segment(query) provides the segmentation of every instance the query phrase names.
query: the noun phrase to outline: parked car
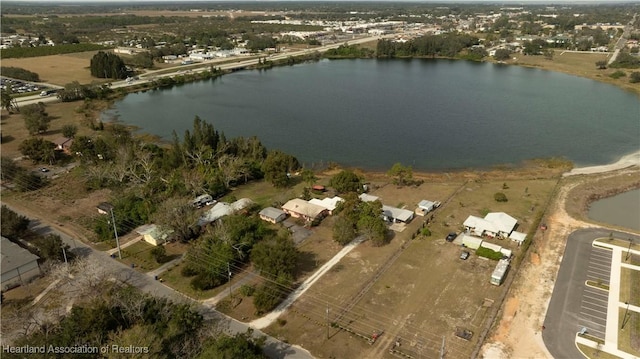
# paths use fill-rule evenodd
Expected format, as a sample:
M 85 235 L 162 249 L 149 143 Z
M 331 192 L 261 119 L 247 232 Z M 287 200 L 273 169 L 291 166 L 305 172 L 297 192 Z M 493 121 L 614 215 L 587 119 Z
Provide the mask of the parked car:
M 457 233 L 453 232 L 452 232 L 447 235 L 446 240 L 447 242 L 451 242 L 457 237 Z
M 49 169 L 45 167 L 41 167 L 40 170 L 40 171 L 45 173 L 50 171 L 49 170 Z
M 464 260 L 468 259 L 468 258 L 470 255 L 471 254 L 467 251 L 463 251 L 460 255 L 460 259 Z

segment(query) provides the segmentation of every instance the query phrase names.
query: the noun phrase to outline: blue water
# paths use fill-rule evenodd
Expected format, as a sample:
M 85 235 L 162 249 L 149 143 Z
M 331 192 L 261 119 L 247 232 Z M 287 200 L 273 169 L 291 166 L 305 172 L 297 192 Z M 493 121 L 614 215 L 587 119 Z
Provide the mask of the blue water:
M 128 95 L 103 114 L 104 119 L 116 118 L 125 123 L 140 127 L 143 131 L 169 139 L 174 129 L 180 134 L 191 127 L 195 115 L 212 123 L 228 137 L 257 135 L 268 148 L 280 149 L 297 156 L 307 167 L 331 162 L 372 170 L 386 170 L 397 161 L 421 170 L 488 167 L 499 164 L 517 164 L 526 159 L 556 156 L 566 157 L 581 166 L 609 163 L 626 154 L 640 150 L 640 102 L 637 96 L 610 85 L 578 77 L 536 69 L 463 61 L 414 59 L 410 60 L 330 60 L 262 71 L 240 71 L 217 79 L 188 84 L 168 89 Z

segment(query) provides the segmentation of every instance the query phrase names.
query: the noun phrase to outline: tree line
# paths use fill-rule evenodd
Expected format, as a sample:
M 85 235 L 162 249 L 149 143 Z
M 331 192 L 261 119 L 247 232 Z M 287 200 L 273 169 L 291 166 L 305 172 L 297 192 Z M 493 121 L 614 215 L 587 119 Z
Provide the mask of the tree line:
M 79 43 L 77 44 L 61 44 L 54 46 L 23 47 L 14 47 L 0 50 L 0 57 L 4 59 L 13 58 L 20 58 L 35 57 L 55 55 L 80 52 L 103 50 L 108 47 L 101 45 L 86 43 Z
M 426 35 L 409 40 L 405 42 L 398 42 L 384 39 L 378 40 L 376 53 L 377 57 L 395 58 L 396 57 L 434 57 L 438 56 L 447 57 L 456 57 L 462 50 L 479 44 L 479 38 L 467 34 L 451 33 L 438 35 Z

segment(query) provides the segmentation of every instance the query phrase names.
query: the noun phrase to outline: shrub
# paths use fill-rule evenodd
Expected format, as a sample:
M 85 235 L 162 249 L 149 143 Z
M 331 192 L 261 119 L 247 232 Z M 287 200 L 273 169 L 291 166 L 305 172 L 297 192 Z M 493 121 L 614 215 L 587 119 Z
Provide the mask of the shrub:
M 427 229 L 426 227 L 421 230 L 421 234 L 426 237 L 432 236 L 431 235 L 432 233 L 431 232 L 428 227 Z
M 188 265 L 185 266 L 181 268 L 181 275 L 185 277 L 191 277 L 197 275 L 198 273 L 192 266 Z
M 640 72 L 632 72 L 630 75 L 629 82 L 632 83 L 640 83 Z
M 497 252 L 488 248 L 483 247 L 479 247 L 476 251 L 476 255 L 494 260 L 500 260 L 503 256 L 502 252 Z
M 507 202 L 508 200 L 507 196 L 503 193 L 501 192 L 497 192 L 499 193 L 495 193 L 494 196 L 495 201 L 500 202 Z
M 255 287 L 250 285 L 245 285 L 247 284 L 240 286 L 240 290 L 239 290 L 242 295 L 246 297 L 249 297 L 253 295 L 255 291 Z
M 609 75 L 609 76 L 614 79 L 618 79 L 622 77 L 626 76 L 625 72 L 620 70 L 618 70 Z
M 166 254 L 166 250 L 164 246 L 156 246 L 150 252 L 153 257 L 157 263 L 161 264 L 167 262 L 169 257 Z

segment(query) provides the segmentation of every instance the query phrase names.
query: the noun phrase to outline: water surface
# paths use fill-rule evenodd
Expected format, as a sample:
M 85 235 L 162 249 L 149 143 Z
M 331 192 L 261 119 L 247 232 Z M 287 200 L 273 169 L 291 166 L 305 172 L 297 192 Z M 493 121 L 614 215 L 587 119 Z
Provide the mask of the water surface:
M 240 71 L 217 79 L 187 84 L 169 89 L 129 95 L 104 114 L 103 118 L 118 118 L 122 122 L 135 125 L 150 133 L 169 139 L 174 129 L 180 134 L 190 128 L 195 115 L 212 123 L 228 137 L 257 135 L 268 148 L 281 149 L 296 156 L 308 166 L 331 162 L 373 170 L 385 170 L 398 161 L 422 170 L 494 166 L 506 163 L 517 164 L 526 159 L 557 156 L 567 157 L 580 166 L 610 163 L 625 154 L 640 150 L 640 102 L 636 96 L 613 86 L 582 78 L 537 69 L 462 61 L 413 59 L 409 60 L 356 60 L 324 61 L 262 71 Z

